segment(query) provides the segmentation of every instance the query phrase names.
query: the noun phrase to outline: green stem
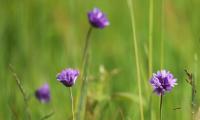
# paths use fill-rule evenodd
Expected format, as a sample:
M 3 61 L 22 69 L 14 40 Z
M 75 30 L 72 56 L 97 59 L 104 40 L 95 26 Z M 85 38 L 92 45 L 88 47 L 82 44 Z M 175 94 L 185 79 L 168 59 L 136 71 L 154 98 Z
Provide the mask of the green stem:
M 83 60 L 83 65 L 82 68 L 84 66 L 86 58 L 86 56 L 88 53 L 89 48 L 90 38 L 92 30 L 92 26 L 91 25 L 87 33 L 86 38 L 84 49 L 83 53 L 82 62 Z
M 152 49 L 153 35 L 153 0 L 150 0 L 149 5 L 149 79 L 151 77 L 152 73 L 152 65 L 153 67 L 152 58 Z
M 134 47 L 135 57 L 136 62 L 137 76 L 138 86 L 137 84 L 139 93 L 139 98 L 140 104 L 139 102 L 140 114 L 141 120 L 144 120 L 143 105 L 142 95 L 141 84 L 140 71 L 139 60 L 138 49 L 136 36 L 135 21 L 134 15 L 132 2 L 131 0 L 127 0 L 128 4 L 129 12 L 130 10 L 131 19 L 132 31 Z
M 69 91 L 70 89 L 70 94 L 71 104 L 72 116 L 73 120 L 75 120 L 74 113 L 74 106 L 73 97 L 72 88 L 70 86 Z
M 161 55 L 160 62 L 160 68 L 163 69 L 164 59 L 164 15 L 165 11 L 164 13 L 165 7 L 164 8 L 165 5 L 164 0 L 161 0 L 161 7 L 162 5 L 161 10 L 161 46 L 160 44 L 161 48 L 161 53 L 160 57 Z
M 82 78 L 81 85 L 81 89 L 79 97 L 80 95 L 80 97 L 78 105 L 77 120 L 78 120 L 82 117 L 79 116 L 83 116 L 85 110 L 84 109 L 84 103 L 86 98 L 85 97 L 87 94 L 87 78 L 88 68 L 89 52 L 90 38 L 92 31 L 92 27 L 91 25 L 87 33 L 85 43 L 83 54 L 82 63 L 82 73 L 81 80 Z M 80 112 L 83 111 L 83 113 Z
M 159 113 L 161 114 L 159 114 L 160 120 L 162 120 L 162 107 L 163 99 L 163 95 L 161 95 L 160 98 L 160 109 Z

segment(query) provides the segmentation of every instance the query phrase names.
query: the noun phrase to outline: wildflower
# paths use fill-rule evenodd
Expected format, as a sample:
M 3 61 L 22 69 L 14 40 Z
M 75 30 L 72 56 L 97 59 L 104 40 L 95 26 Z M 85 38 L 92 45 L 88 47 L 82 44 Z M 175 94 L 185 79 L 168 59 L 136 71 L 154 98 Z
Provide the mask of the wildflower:
M 158 71 L 155 75 L 154 73 L 152 77 L 150 80 L 150 82 L 154 89 L 154 93 L 155 92 L 159 95 L 164 95 L 165 92 L 170 92 L 175 85 L 177 85 L 176 81 L 177 81 L 170 72 L 165 70 L 160 70 L 162 71 Z
M 43 103 L 46 103 L 50 101 L 50 94 L 49 85 L 46 83 L 42 86 L 37 90 L 36 89 L 35 95 L 37 99 Z
M 96 8 L 95 7 L 92 11 L 88 12 L 88 17 L 89 21 L 92 26 L 97 28 L 101 28 L 101 29 L 109 25 L 109 22 L 106 16 L 100 9 Z
M 57 80 L 64 84 L 66 87 L 70 87 L 75 84 L 75 82 L 77 78 L 79 75 L 79 71 L 77 70 L 72 69 L 68 68 L 70 69 L 66 69 L 62 71 L 62 72 L 57 75 Z

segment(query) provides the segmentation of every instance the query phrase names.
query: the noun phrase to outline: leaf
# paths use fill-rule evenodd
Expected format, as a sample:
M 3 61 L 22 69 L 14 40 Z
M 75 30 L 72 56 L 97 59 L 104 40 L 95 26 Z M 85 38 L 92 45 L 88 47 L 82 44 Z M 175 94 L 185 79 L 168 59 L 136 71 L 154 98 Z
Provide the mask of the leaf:
M 40 120 L 44 120 L 49 118 L 54 115 L 54 111 L 51 112 L 43 116 Z

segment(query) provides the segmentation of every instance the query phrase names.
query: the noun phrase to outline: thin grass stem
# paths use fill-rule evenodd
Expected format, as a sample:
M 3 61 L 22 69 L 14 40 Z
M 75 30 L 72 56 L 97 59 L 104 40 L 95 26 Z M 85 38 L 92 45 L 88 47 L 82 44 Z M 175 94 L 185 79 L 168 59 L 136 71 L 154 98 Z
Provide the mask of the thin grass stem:
M 152 51 L 153 37 L 153 15 L 154 17 L 153 10 L 154 9 L 153 2 L 155 1 L 151 0 L 150 0 L 149 5 L 149 64 L 148 62 L 149 66 L 149 79 L 151 77 L 152 73 L 153 62 L 151 61 L 153 61 L 152 56 Z
M 198 55 L 199 54 L 195 53 L 194 58 L 194 76 L 192 84 L 192 119 L 195 119 L 195 105 L 196 107 L 195 100 L 196 91 L 197 79 L 197 75 L 198 69 L 197 71 L 198 67 Z
M 151 120 L 152 108 L 151 110 L 152 106 L 152 98 L 153 92 L 151 92 L 149 99 L 148 114 L 149 116 L 147 117 Z
M 14 70 L 11 64 L 9 64 L 9 69 L 13 76 L 13 77 L 15 80 L 17 84 L 17 86 L 18 86 L 21 93 L 23 97 L 25 105 L 26 118 L 27 120 L 31 120 L 31 116 L 29 111 L 29 107 L 28 104 L 29 100 L 28 96 L 25 91 L 22 84 L 20 79 L 17 74 Z
M 191 82 L 192 80 L 191 84 L 192 88 L 192 102 L 191 106 L 192 110 L 192 119 L 194 120 L 195 118 L 195 109 L 196 105 L 195 101 L 196 93 L 196 86 L 197 72 L 197 63 L 198 59 L 197 54 L 196 52 L 194 55 L 194 77 L 193 75 Z
M 133 41 L 134 46 L 135 58 L 136 62 L 137 76 L 137 80 L 138 84 L 137 87 L 138 85 L 139 97 L 140 102 L 139 104 L 140 112 L 140 116 L 141 120 L 144 120 L 143 105 L 142 95 L 141 84 L 140 68 L 139 63 L 138 47 L 137 42 L 136 31 L 135 24 L 136 26 L 135 21 L 133 9 L 132 0 L 127 0 L 128 6 L 130 12 L 131 20 L 132 29 Z
M 161 53 L 160 58 L 161 56 L 160 61 L 160 69 L 163 69 L 164 59 L 164 21 L 165 11 L 164 13 L 165 7 L 165 0 L 161 0 L 161 42 L 160 45 L 161 51 L 160 55 Z

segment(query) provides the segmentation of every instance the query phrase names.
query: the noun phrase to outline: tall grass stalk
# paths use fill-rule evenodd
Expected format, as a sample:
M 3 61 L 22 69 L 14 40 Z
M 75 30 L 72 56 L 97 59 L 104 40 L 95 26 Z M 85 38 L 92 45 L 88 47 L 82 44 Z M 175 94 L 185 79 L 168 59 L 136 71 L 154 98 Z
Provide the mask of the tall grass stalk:
M 152 111 L 152 104 L 153 92 L 150 94 L 148 106 L 148 118 L 151 120 L 151 119 L 152 115 L 151 117 Z
M 187 83 L 191 85 L 192 91 L 191 89 L 192 93 L 191 104 L 191 109 L 192 111 L 191 114 L 192 112 L 191 119 L 194 119 L 195 111 L 195 105 L 196 107 L 195 100 L 196 91 L 195 80 L 195 75 L 191 74 L 193 73 L 188 72 L 188 70 L 186 69 L 184 70 L 187 75 L 188 78 L 186 80 Z M 194 61 L 194 64 L 197 64 L 195 62 L 197 61 Z
M 144 120 L 143 105 L 142 95 L 141 84 L 140 68 L 139 63 L 138 47 L 137 44 L 136 31 L 135 24 L 136 26 L 135 21 L 134 15 L 133 8 L 132 0 L 127 0 L 128 6 L 130 12 L 131 20 L 132 30 L 133 40 L 134 46 L 135 58 L 136 62 L 137 76 L 138 87 L 139 95 L 140 104 L 139 102 L 140 114 L 140 116 L 141 120 Z
M 194 70 L 194 80 L 195 78 L 194 83 L 196 86 L 197 84 L 197 80 L 198 80 L 197 76 L 198 70 L 198 55 L 197 52 L 194 56 L 194 65 L 195 63 Z
M 163 69 L 164 59 L 164 21 L 165 11 L 164 13 L 165 9 L 165 0 L 161 0 L 161 41 L 160 46 L 161 50 L 160 55 L 161 59 L 160 57 L 160 69 Z
M 78 105 L 77 116 L 77 120 L 80 120 L 81 116 L 84 116 L 85 106 L 84 102 L 87 100 L 85 100 L 87 95 L 87 83 L 88 75 L 87 77 L 88 72 L 88 68 L 89 52 L 90 38 L 92 31 L 92 27 L 91 25 L 87 33 L 85 43 L 83 54 L 82 59 L 82 64 L 81 68 L 82 72 L 81 77 L 82 81 L 81 82 L 81 88 L 79 101 Z
M 25 105 L 25 110 L 26 118 L 25 119 L 27 120 L 31 120 L 31 116 L 29 110 L 28 102 L 29 102 L 28 96 L 23 87 L 21 81 L 18 76 L 16 72 L 14 70 L 11 64 L 9 64 L 9 69 L 12 74 L 14 79 L 16 80 L 17 86 L 18 86 L 21 93 L 23 97 Z
M 196 107 L 195 100 L 196 91 L 195 84 L 195 78 L 193 78 L 192 87 L 192 102 L 191 106 L 192 110 L 192 119 L 196 118 L 195 117 L 195 105 Z
M 149 68 L 149 78 L 150 78 L 152 74 L 152 69 L 153 63 L 152 60 L 153 62 L 152 57 L 152 51 L 153 37 L 153 15 L 154 17 L 153 12 L 154 8 L 153 3 L 155 1 L 151 0 L 150 0 L 149 5 L 149 64 L 148 62 Z
M 197 82 L 196 84 L 197 79 L 197 75 L 198 61 L 198 55 L 196 52 L 194 55 L 194 76 L 192 84 L 192 119 L 195 119 L 195 111 L 196 103 L 195 102 L 196 88 Z

